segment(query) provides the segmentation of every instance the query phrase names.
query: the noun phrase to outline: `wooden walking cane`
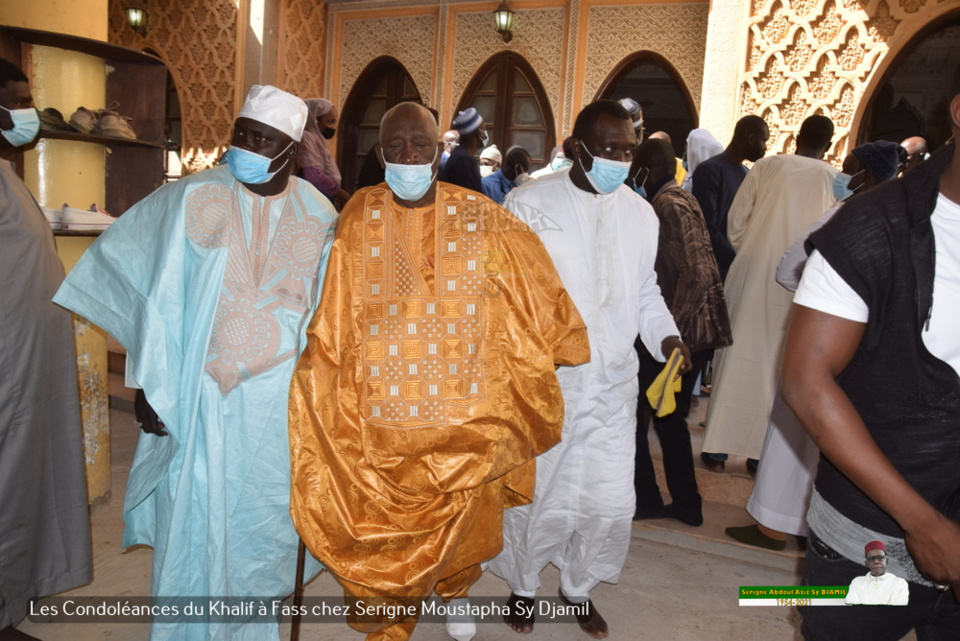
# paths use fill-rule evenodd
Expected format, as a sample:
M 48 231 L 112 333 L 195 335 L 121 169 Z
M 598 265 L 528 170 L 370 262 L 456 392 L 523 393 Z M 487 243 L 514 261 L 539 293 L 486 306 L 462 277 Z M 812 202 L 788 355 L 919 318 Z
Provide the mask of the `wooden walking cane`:
M 299 541 L 297 559 L 294 598 L 293 602 L 295 610 L 291 622 L 291 641 L 299 641 L 300 623 L 301 616 L 300 609 L 303 599 L 305 557 L 306 551 L 302 537 Z

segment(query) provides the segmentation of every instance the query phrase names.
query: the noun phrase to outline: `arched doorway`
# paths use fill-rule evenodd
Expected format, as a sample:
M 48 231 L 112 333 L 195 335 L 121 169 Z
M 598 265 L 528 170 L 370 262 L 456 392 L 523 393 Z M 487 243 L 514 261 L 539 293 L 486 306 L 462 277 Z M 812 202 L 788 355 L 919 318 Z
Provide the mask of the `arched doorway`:
M 675 67 L 663 57 L 653 52 L 645 51 L 632 54 L 623 60 L 609 75 L 596 95 L 595 100 L 604 99 L 618 100 L 627 97 L 633 98 L 643 107 L 645 132 L 664 131 L 670 134 L 677 157 L 681 157 L 685 151 L 687 134 L 698 125 L 698 114 L 691 95 Z
M 358 77 L 342 107 L 338 133 L 338 164 L 341 170 L 343 188 L 350 192 L 354 191 L 357 175 L 367 153 L 378 141 L 380 122 L 385 112 L 398 103 L 406 101 L 423 102 L 411 76 L 400 62 L 393 57 L 383 56 L 372 61 Z
M 869 99 L 858 131 L 857 144 L 879 140 L 898 142 L 912 136 L 921 136 L 927 140 L 931 151 L 945 143 L 951 134 L 948 112 L 950 76 L 954 65 L 960 57 L 960 10 L 949 13 L 932 22 L 914 36 L 901 50 L 887 69 Z
M 552 111 L 541 82 L 530 64 L 521 55 L 511 52 L 502 52 L 491 57 L 476 73 L 464 92 L 457 107 L 457 112 L 472 106 L 477 109 L 487 124 L 492 126 L 491 141 L 503 152 L 515 145 L 521 146 L 530 153 L 532 160 L 531 169 L 543 167 L 548 160 L 550 151 L 555 144 L 555 129 Z

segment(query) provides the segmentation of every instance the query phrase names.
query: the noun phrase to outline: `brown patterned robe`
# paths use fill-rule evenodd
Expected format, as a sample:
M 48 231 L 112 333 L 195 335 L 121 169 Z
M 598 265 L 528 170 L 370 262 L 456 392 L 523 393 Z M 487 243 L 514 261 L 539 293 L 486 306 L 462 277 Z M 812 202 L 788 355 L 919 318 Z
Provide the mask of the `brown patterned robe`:
M 679 187 L 674 179 L 662 186 L 653 199 L 652 204 L 660 222 L 658 253 L 655 265 L 661 293 L 676 322 L 684 342 L 692 352 L 725 347 L 732 343 L 730 323 L 724 298 L 723 288 L 706 225 L 696 198 Z

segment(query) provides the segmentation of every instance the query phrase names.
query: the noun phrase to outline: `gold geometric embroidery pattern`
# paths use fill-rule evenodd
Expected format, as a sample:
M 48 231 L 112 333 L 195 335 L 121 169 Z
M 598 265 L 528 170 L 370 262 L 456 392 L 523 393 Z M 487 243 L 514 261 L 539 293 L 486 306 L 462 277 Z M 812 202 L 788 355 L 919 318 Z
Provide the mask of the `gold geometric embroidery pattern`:
M 476 196 L 465 196 L 455 191 L 442 193 L 437 213 L 436 256 L 437 273 L 433 292 L 424 290 L 423 280 L 402 272 L 411 267 L 403 257 L 420 253 L 409 251 L 392 214 L 389 192 L 376 190 L 368 194 L 364 233 L 363 374 L 365 382 L 365 419 L 379 423 L 400 423 L 412 427 L 445 422 L 450 404 L 470 404 L 484 398 L 485 389 L 481 356 L 482 326 L 483 210 Z M 390 262 L 384 263 L 384 247 L 393 249 Z M 398 270 L 398 260 L 405 261 Z

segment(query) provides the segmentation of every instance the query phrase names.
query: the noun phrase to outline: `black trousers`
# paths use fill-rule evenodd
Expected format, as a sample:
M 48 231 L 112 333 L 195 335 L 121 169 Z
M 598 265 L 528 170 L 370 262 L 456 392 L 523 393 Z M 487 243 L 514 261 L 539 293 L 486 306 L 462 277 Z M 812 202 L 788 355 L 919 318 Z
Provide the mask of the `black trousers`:
M 690 436 L 686 421 L 689 412 L 694 384 L 709 352 L 703 351 L 692 353 L 692 370 L 683 376 L 681 391 L 676 395 L 677 409 L 671 414 L 660 418 L 656 418 L 644 394 L 665 365 L 655 360 L 638 338 L 636 346 L 640 362 L 639 374 L 640 392 L 637 411 L 638 424 L 634 482 L 636 491 L 638 512 L 662 510 L 663 503 L 657 482 L 647 437 L 647 431 L 651 418 L 662 448 L 667 487 L 677 512 L 700 516 L 702 502 L 697 485 Z
M 872 641 L 897 641 L 914 628 L 919 641 L 955 641 L 960 638 L 960 608 L 951 591 L 942 592 L 930 587 L 910 582 L 908 606 L 866 606 L 824 607 L 806 606 L 798 608 L 802 616 L 801 632 L 805 641 L 852 641 L 862 639 Z M 845 558 L 830 558 L 819 550 L 830 552 L 811 531 L 809 535 L 803 579 L 803 586 L 848 586 L 855 577 L 867 574 L 866 565 L 855 563 Z

